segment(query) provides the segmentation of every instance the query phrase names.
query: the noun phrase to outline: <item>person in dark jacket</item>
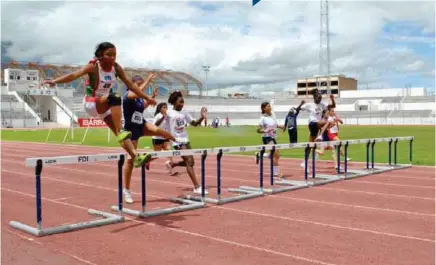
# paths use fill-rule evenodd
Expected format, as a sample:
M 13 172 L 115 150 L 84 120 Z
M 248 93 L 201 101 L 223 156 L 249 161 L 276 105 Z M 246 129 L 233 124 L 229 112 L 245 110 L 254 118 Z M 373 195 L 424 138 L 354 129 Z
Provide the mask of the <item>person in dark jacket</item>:
M 302 105 L 304 105 L 306 101 L 302 100 L 300 104 L 297 108 L 292 107 L 288 113 L 285 119 L 285 123 L 283 131 L 288 130 L 289 138 L 290 143 L 296 143 L 298 142 L 297 127 L 297 117 L 301 109 Z

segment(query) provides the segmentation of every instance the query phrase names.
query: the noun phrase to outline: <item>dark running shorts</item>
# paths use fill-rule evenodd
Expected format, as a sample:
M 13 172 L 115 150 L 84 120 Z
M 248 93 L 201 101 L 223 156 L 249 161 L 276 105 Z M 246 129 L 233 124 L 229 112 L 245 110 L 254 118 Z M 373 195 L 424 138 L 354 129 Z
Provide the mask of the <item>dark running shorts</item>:
M 167 139 L 152 139 L 152 144 L 155 145 L 161 145 L 165 143 L 165 142 L 169 142 L 169 140 Z
M 132 141 L 137 141 L 140 137 L 144 136 L 144 127 L 137 126 L 139 127 L 133 126 L 135 127 L 127 127 L 123 128 L 127 131 L 129 131 L 133 134 L 132 135 L 130 139 Z
M 271 141 L 275 144 L 277 144 L 276 139 L 275 139 L 271 137 L 262 137 L 263 144 L 265 145 L 270 143 Z
M 318 124 L 317 122 L 310 122 L 308 126 L 309 127 L 310 135 L 311 137 L 315 137 L 318 136 L 319 131 Z

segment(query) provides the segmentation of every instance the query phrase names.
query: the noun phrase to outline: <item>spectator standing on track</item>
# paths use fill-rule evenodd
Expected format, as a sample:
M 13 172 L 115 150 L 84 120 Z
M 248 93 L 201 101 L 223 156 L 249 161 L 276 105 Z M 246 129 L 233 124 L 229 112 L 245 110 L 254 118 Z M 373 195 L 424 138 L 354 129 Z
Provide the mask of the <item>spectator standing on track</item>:
M 151 105 L 155 105 L 156 101 L 148 96 L 135 84 L 128 78 L 124 70 L 116 61 L 116 46 L 108 42 L 104 42 L 97 45 L 94 55 L 96 56 L 87 65 L 76 71 L 51 80 L 45 80 L 42 85 L 47 84 L 54 87 L 56 84 L 69 83 L 87 74 L 89 78 L 86 82 L 86 87 L 84 101 L 84 110 L 92 117 L 99 117 L 103 120 L 117 137 L 118 141 L 134 161 L 134 167 L 139 167 L 150 161 L 151 157 L 149 154 L 138 155 L 130 139 L 133 134 L 129 131 L 125 131 L 122 127 L 121 110 L 122 100 L 120 96 L 116 91 L 118 83 L 117 78 L 119 78 L 126 84 L 128 88 L 146 101 Z
M 300 104 L 297 108 L 292 107 L 290 111 L 288 113 L 285 119 L 285 123 L 284 126 L 283 131 L 288 130 L 289 139 L 290 143 L 297 143 L 298 141 L 297 119 L 297 118 L 302 106 L 305 102 L 303 99 Z
M 124 95 L 123 100 L 124 129 L 132 133 L 131 140 L 136 151 L 139 138 L 145 136 L 159 136 L 165 139 L 175 140 L 174 136 L 172 135 L 164 129 L 157 126 L 150 122 L 148 122 L 144 119 L 143 114 L 144 110 L 150 105 L 141 98 L 139 98 L 137 94 L 127 89 Z M 123 191 L 126 203 L 133 203 L 130 188 L 131 179 L 133 168 L 133 159 L 126 159 L 124 170 L 125 182 L 125 188 Z M 150 74 L 145 82 L 142 77 L 137 75 L 132 78 L 132 82 L 138 86 L 141 91 L 148 87 L 155 78 L 155 74 Z M 153 92 L 152 98 L 156 98 L 158 91 L 156 88 Z M 149 170 L 149 162 L 145 165 Z
M 263 134 L 262 141 L 264 145 L 277 144 L 277 128 L 284 129 L 285 127 L 281 125 L 278 125 L 276 117 L 272 110 L 270 103 L 264 101 L 261 105 L 261 111 L 262 115 L 259 122 L 257 130 L 258 133 Z M 284 178 L 280 171 L 279 164 L 280 155 L 279 150 L 275 150 L 273 157 L 273 172 L 275 177 Z M 258 162 L 260 153 L 256 152 L 256 162 Z
M 184 99 L 182 93 L 179 91 L 175 91 L 168 97 L 168 103 L 172 105 L 173 109 L 168 110 L 166 115 L 169 131 L 179 139 L 183 139 L 173 142 L 174 149 L 179 150 L 192 149 L 190 143 L 186 129 L 187 124 L 196 127 L 202 124 L 200 123 L 207 118 L 207 109 L 204 107 L 201 108 L 201 117 L 196 121 L 188 112 L 183 110 L 184 104 Z M 170 174 L 173 168 L 178 166 L 185 167 L 190 178 L 194 186 L 193 192 L 197 194 L 201 194 L 201 187 L 196 178 L 194 167 L 195 162 L 194 158 L 191 154 L 190 156 L 182 156 L 183 161 L 165 163 Z M 207 189 L 204 194 L 208 194 Z

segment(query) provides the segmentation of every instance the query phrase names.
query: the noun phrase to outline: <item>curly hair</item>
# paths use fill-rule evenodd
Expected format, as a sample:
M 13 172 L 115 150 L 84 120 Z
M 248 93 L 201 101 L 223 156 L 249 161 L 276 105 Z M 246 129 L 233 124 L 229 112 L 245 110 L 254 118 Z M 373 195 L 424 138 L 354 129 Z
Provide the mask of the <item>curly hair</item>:
M 171 93 L 168 99 L 168 103 L 172 104 L 170 105 L 175 105 L 175 104 L 179 97 L 183 97 L 182 93 L 179 91 L 173 91 L 175 92 Z

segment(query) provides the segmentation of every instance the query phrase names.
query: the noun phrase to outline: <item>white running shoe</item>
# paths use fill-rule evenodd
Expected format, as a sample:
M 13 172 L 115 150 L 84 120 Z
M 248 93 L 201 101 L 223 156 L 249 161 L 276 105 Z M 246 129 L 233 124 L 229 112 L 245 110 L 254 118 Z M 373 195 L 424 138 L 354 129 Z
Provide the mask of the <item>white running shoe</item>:
M 123 190 L 125 201 L 125 202 L 129 204 L 133 203 L 133 200 L 131 195 L 131 191 L 126 189 Z
M 194 187 L 193 192 L 200 195 L 201 195 L 202 191 L 202 187 L 200 185 L 200 187 L 196 189 Z M 205 195 L 209 194 L 206 188 L 205 191 Z
M 304 169 L 305 169 L 305 163 L 303 162 L 299 165 Z M 310 170 L 310 165 L 308 160 L 308 166 L 307 171 L 309 174 Z
M 167 170 L 169 175 L 172 175 L 173 172 L 172 171 L 171 161 L 166 161 L 165 164 L 165 166 Z

